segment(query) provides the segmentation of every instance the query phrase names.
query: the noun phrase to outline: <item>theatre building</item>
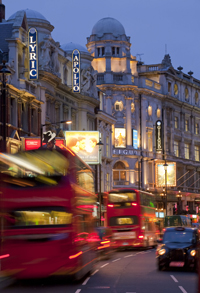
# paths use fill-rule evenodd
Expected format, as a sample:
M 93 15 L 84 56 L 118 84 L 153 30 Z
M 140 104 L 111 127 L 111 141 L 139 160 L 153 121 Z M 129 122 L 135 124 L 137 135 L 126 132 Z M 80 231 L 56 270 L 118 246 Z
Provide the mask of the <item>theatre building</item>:
M 200 114 L 200 81 L 193 77 L 193 72 L 183 73 L 183 67 L 174 68 L 169 54 L 165 54 L 162 61 L 157 64 L 144 64 L 131 54 L 134 50 L 122 24 L 114 18 L 107 17 L 98 21 L 92 29 L 91 35 L 87 39 L 87 48 L 93 58 L 92 65 L 97 72 L 97 84 L 100 94 L 100 109 L 117 119 L 112 134 L 113 153 L 113 178 L 112 182 L 114 188 L 125 187 L 139 188 L 156 194 L 157 208 L 162 215 L 166 211 L 165 198 L 167 193 L 167 215 L 173 214 L 174 209 L 178 209 L 178 212 L 183 212 L 188 209 L 195 214 L 198 210 L 198 202 L 200 187 L 200 173 L 199 162 L 200 140 L 199 136 Z

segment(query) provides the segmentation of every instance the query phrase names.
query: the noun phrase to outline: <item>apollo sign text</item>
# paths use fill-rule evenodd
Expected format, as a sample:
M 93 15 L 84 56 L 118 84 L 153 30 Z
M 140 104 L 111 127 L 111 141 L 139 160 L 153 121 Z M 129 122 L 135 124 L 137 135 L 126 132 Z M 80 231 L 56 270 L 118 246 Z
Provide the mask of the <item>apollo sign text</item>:
M 79 50 L 75 49 L 72 53 L 72 91 L 76 93 L 80 93 L 80 54 Z
M 34 28 L 30 28 L 28 33 L 28 37 L 29 45 L 28 43 L 29 49 L 29 80 L 37 80 L 38 78 L 38 53 L 37 36 L 37 30 Z

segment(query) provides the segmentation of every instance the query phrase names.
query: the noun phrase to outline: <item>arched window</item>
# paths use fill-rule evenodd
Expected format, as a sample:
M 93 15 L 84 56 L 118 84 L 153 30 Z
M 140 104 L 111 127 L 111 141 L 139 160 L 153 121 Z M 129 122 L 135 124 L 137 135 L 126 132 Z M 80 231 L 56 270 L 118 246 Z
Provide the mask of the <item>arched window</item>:
M 118 181 L 118 184 L 113 183 L 115 184 L 114 185 L 122 185 L 126 184 L 123 182 L 126 181 L 126 168 L 124 163 L 120 161 L 119 161 L 115 163 L 113 167 L 113 180 L 114 182 Z M 121 181 L 121 184 L 120 183 Z

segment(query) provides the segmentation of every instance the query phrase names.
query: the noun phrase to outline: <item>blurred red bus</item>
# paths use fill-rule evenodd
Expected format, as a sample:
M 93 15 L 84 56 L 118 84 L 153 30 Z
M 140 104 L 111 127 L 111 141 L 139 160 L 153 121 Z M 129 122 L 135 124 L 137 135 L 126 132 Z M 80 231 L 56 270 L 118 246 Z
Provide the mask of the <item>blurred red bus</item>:
M 0 205 L 1 209 L 1 221 L 4 228 L 1 232 L 1 246 L 0 257 L 2 273 L 7 276 L 13 276 L 20 279 L 29 278 L 41 278 L 53 275 L 72 275 L 77 279 L 79 279 L 91 270 L 96 259 L 96 249 L 98 238 L 95 233 L 93 215 L 96 199 L 94 191 L 93 170 L 69 149 L 65 151 L 35 150 L 26 152 L 22 152 L 14 155 L 0 153 L 1 197 Z
M 156 226 L 155 205 L 154 195 L 146 192 L 130 188 L 122 188 L 120 189 L 114 189 L 106 193 L 107 203 L 107 222 L 109 227 L 111 227 L 113 234 L 114 248 L 126 247 L 141 247 L 156 246 L 157 242 L 158 235 L 156 230 Z

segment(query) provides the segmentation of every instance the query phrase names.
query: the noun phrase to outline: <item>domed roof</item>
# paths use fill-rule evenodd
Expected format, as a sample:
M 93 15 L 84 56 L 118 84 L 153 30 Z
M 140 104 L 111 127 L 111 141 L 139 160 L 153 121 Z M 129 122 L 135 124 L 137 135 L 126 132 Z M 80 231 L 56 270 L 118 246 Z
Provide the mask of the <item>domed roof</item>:
M 110 17 L 106 17 L 98 21 L 94 26 L 92 30 L 92 35 L 98 34 L 96 35 L 102 35 L 106 33 L 111 33 L 115 35 L 123 35 L 125 34 L 125 30 L 123 26 L 119 21 L 115 19 Z
M 89 54 L 89 53 L 86 48 L 80 45 L 81 44 L 77 44 L 75 43 L 71 42 L 66 44 L 61 45 L 61 49 L 62 49 L 67 52 L 70 51 L 74 51 L 72 50 L 77 49 L 81 52 L 84 52 Z
M 19 10 L 22 11 L 26 12 L 26 15 L 27 19 L 37 19 L 47 21 L 47 19 L 40 13 L 36 11 L 28 9 L 24 9 L 26 10 Z M 16 17 L 16 15 L 18 11 L 16 12 L 8 18 L 8 21 L 11 21 L 15 19 Z

